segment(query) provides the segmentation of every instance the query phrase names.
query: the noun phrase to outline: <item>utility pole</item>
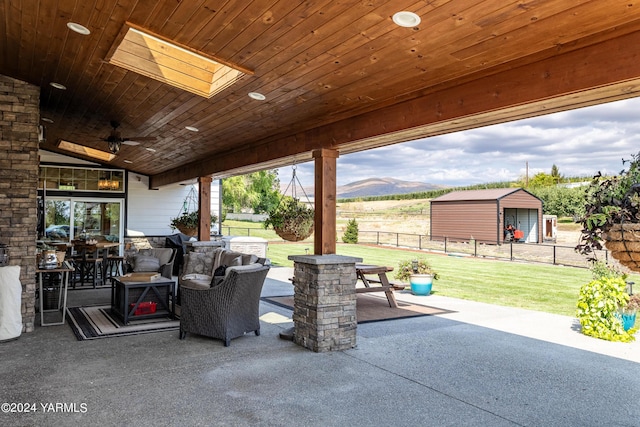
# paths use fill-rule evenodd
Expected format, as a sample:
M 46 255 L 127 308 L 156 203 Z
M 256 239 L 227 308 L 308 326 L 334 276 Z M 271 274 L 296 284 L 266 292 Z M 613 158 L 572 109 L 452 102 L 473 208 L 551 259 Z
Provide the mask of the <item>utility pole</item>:
M 528 160 L 526 163 L 526 169 L 525 188 L 528 188 L 529 184 L 529 179 L 528 172 L 529 174 Z

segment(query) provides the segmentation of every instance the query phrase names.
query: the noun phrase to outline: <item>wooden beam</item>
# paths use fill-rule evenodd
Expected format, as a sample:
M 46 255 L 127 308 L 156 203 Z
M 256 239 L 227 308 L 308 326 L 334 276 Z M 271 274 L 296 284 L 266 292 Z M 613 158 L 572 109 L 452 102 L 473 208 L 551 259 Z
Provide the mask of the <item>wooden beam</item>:
M 315 189 L 314 194 L 315 206 L 314 229 L 314 254 L 319 255 L 336 254 L 336 197 L 337 193 L 336 166 L 336 160 L 339 154 L 336 150 L 321 149 L 313 151 L 313 155 L 315 162 Z
M 211 219 L 211 190 L 212 176 L 204 176 L 198 178 L 199 186 L 198 209 L 199 214 L 198 241 L 210 241 Z
M 412 99 L 327 125 L 294 134 L 277 136 L 264 141 L 250 141 L 244 148 L 186 165 L 151 177 L 152 186 L 156 187 L 212 173 L 216 177 L 287 165 L 293 158 L 306 160 L 311 152 L 318 149 L 337 149 L 343 154 L 401 142 L 561 111 L 640 95 L 640 31 L 513 69 L 501 71 L 454 87 L 425 89 Z

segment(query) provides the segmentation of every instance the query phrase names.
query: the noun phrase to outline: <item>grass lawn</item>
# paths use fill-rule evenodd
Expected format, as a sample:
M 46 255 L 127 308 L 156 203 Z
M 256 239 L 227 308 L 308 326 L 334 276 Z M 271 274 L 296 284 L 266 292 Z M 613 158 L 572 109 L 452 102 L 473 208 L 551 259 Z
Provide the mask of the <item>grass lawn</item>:
M 374 246 L 338 244 L 336 252 L 340 255 L 352 256 L 362 258 L 364 263 L 391 266 L 395 268 L 400 260 L 411 259 L 420 256 L 427 259 L 440 276 L 439 280 L 434 282 L 433 290 L 434 294 L 506 306 L 516 307 L 570 316 L 575 316 L 575 307 L 581 285 L 591 281 L 591 272 L 587 269 L 540 264 L 501 261 L 469 257 L 461 257 Z M 313 252 L 313 242 L 309 243 L 270 243 L 268 247 L 268 255 L 274 265 L 285 266 L 293 266 L 292 262 L 286 258 L 290 255 L 299 255 Z M 640 284 L 640 276 L 633 275 L 629 278 Z M 393 272 L 389 274 L 391 280 L 397 282 L 392 276 Z

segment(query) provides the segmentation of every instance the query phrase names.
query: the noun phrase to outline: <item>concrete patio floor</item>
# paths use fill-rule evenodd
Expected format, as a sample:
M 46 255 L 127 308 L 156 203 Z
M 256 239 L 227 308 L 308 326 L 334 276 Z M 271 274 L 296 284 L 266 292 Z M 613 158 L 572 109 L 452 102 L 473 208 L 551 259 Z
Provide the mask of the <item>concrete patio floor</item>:
M 32 413 L 0 413 L 0 426 L 95 425 L 339 426 L 640 426 L 640 343 L 612 343 L 580 335 L 573 318 L 471 302 L 438 296 L 416 297 L 407 292 L 396 292 L 397 299 L 454 310 L 449 314 L 358 325 L 357 348 L 348 351 L 318 354 L 279 338 L 279 332 L 292 326 L 291 311 L 262 301 L 262 336 L 249 335 L 234 340 L 226 349 L 220 341 L 192 335 L 180 342 L 177 331 L 78 342 L 68 325 L 40 327 L 14 341 L 0 343 L 0 402 L 36 404 Z M 291 269 L 272 268 L 262 296 L 292 294 Z M 70 305 L 92 294 L 108 301 L 108 290 L 70 292 Z

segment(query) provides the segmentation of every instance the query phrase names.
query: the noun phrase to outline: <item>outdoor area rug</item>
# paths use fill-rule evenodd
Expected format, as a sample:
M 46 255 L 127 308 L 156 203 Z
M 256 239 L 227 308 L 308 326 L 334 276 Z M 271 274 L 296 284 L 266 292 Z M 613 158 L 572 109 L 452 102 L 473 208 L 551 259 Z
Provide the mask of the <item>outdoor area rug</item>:
M 406 303 L 398 301 L 399 308 L 390 308 L 385 296 L 379 296 L 364 294 L 357 294 L 356 308 L 357 322 L 359 324 L 382 321 L 433 315 L 451 313 L 452 311 L 424 305 Z M 293 296 L 277 296 L 273 297 L 263 297 L 262 300 L 288 309 L 293 310 Z
M 163 318 L 140 320 L 130 320 L 126 327 L 117 316 L 111 314 L 111 307 L 107 306 L 73 307 L 67 309 L 68 322 L 78 340 L 88 340 L 132 335 L 166 331 L 179 330 L 180 320 L 172 320 L 167 317 Z

